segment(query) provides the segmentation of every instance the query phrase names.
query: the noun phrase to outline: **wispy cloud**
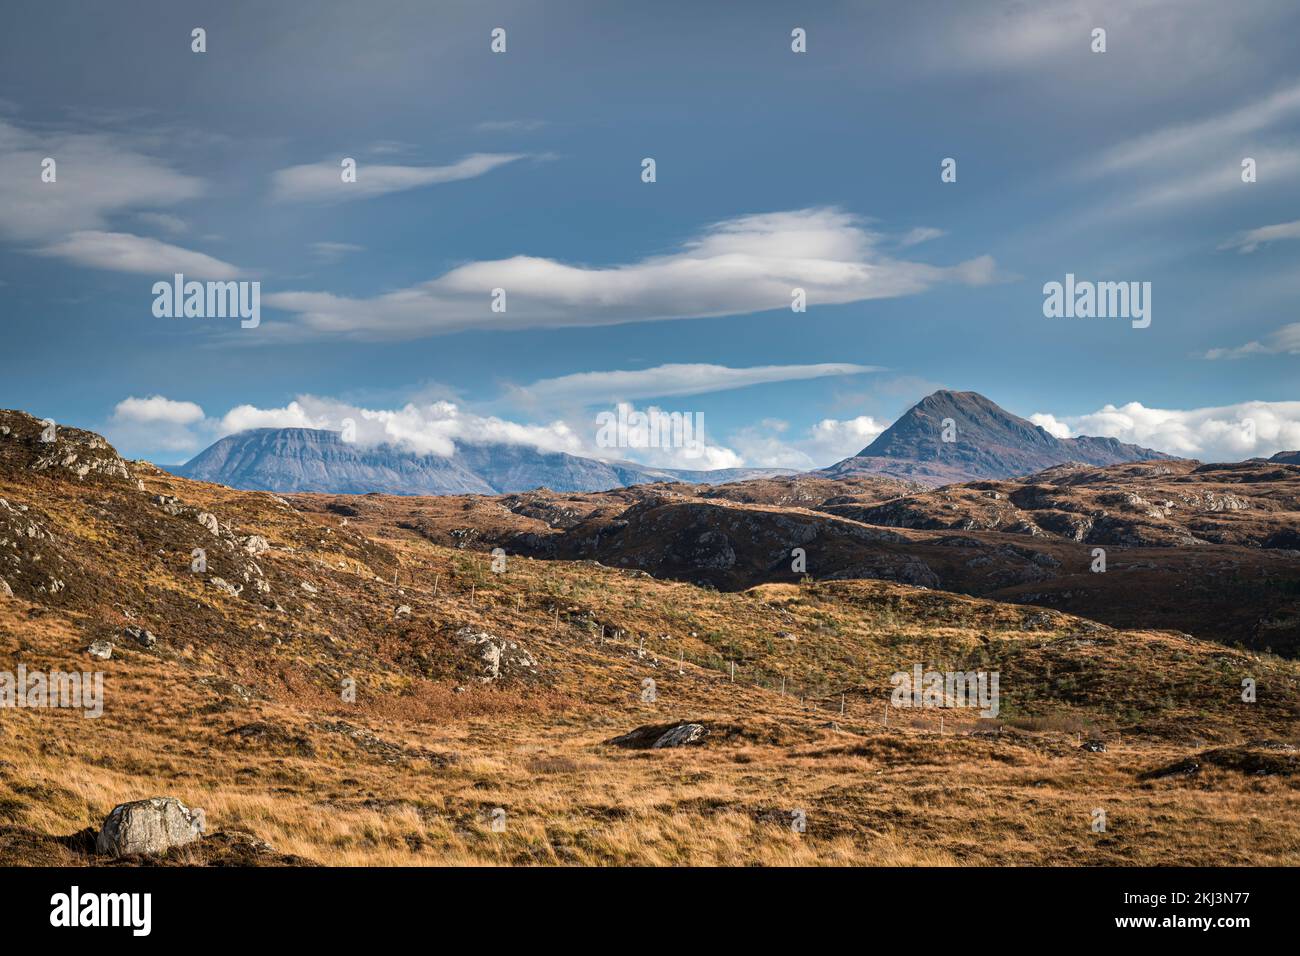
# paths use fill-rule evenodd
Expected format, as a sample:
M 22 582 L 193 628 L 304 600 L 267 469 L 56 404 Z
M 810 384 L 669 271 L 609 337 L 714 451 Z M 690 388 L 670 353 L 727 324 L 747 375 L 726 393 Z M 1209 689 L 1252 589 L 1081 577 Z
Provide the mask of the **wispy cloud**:
M 831 207 L 742 216 L 714 224 L 675 253 L 610 267 L 588 267 L 528 256 L 466 264 L 426 283 L 370 299 L 356 299 L 323 292 L 285 292 L 266 297 L 268 304 L 295 314 L 298 334 L 380 339 L 413 338 L 469 330 L 605 326 L 631 322 L 747 314 L 790 307 L 793 288 L 805 289 L 809 308 L 915 294 L 946 281 L 980 285 L 996 280 L 995 262 L 987 255 L 948 267 L 888 257 L 878 250 L 879 237 L 867 231 L 855 217 Z M 491 311 L 494 288 L 506 290 L 505 312 Z
M 607 403 L 635 399 L 695 395 L 776 382 L 861 374 L 880 371 L 880 367 L 838 363 L 828 363 L 797 365 L 776 365 L 736 368 L 704 363 L 668 364 L 646 369 L 584 372 L 546 379 L 511 389 L 512 398 L 520 401 L 545 405 Z
M 478 177 L 509 163 L 525 158 L 525 154 L 474 153 L 450 165 L 438 166 L 389 165 L 358 162 L 355 182 L 343 182 L 341 161 L 337 160 L 294 166 L 276 171 L 272 177 L 272 196 L 279 201 L 328 203 L 370 198 L 407 190 Z
M 200 196 L 204 190 L 203 180 L 178 172 L 165 162 L 143 152 L 128 136 L 102 132 L 32 131 L 0 119 L 0 239 L 47 241 L 77 231 L 103 229 L 113 214 L 169 206 Z M 42 162 L 46 157 L 55 160 L 55 182 L 42 182 Z
M 245 274 L 239 267 L 207 255 L 154 239 L 123 233 L 83 230 L 36 250 L 38 254 L 60 258 L 82 266 L 113 271 L 162 276 L 178 273 L 201 279 L 233 279 Z
M 1300 355 L 1300 322 L 1287 324 L 1276 330 L 1263 340 L 1252 340 L 1240 346 L 1210 349 L 1204 354 L 1204 358 L 1212 360 L 1224 360 L 1241 359 L 1258 355 L 1281 354 L 1291 354 Z
M 908 232 L 898 241 L 901 246 L 908 247 L 946 235 L 945 230 L 929 227 L 915 227 Z
M 1295 145 L 1290 126 L 1300 117 L 1300 84 L 1293 84 L 1240 106 L 1185 123 L 1169 125 L 1115 145 L 1079 166 L 1079 173 L 1086 178 L 1108 177 L 1130 184 L 1121 196 L 1101 209 L 1105 215 L 1126 215 L 1151 207 L 1181 208 L 1191 203 L 1216 199 L 1247 188 L 1266 188 L 1268 184 L 1284 182 L 1300 172 L 1300 148 Z M 1256 161 L 1257 184 L 1243 183 L 1241 163 L 1248 157 Z
M 1300 239 L 1300 219 L 1290 222 L 1275 224 L 1245 231 L 1221 245 L 1219 249 L 1236 249 L 1243 254 L 1253 253 L 1260 245 L 1277 241 Z
M 187 232 L 189 228 L 188 224 L 181 218 L 172 214 L 152 212 L 141 212 L 136 215 L 137 220 L 154 228 L 173 235 L 179 235 Z
M 513 120 L 489 120 L 478 123 L 475 127 L 476 132 L 525 132 L 534 131 L 547 125 L 546 121 L 534 119 L 517 119 Z
M 340 242 L 322 241 L 313 243 L 310 248 L 314 257 L 323 262 L 332 263 L 340 260 L 347 255 L 363 251 L 365 247 L 357 244 Z

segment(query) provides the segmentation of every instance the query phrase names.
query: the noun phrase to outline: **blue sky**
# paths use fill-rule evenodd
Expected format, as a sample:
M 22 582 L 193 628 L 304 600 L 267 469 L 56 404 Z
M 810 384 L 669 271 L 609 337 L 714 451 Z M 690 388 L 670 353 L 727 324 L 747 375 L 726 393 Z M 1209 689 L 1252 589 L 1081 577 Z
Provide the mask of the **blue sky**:
M 859 449 L 911 403 L 937 387 L 975 390 L 1061 434 L 1106 434 L 1198 458 L 1239 458 L 1299 446 L 1300 63 L 1293 53 L 1300 12 L 1286 1 L 962 2 L 776 4 L 372 3 L 82 4 L 8 3 L 0 68 L 0 404 L 105 432 L 127 455 L 182 462 L 221 434 L 253 425 L 362 423 L 362 437 L 443 452 L 457 441 L 491 438 L 594 454 L 595 414 L 620 402 L 705 415 L 708 448 L 628 451 L 626 457 L 689 467 L 828 464 Z M 178 271 L 190 278 L 260 281 L 263 321 L 253 330 L 226 319 L 156 319 L 151 286 Z M 1152 323 L 1043 317 L 1043 284 L 1065 278 L 1152 283 Z M 808 289 L 808 312 L 789 310 L 793 286 Z M 358 161 L 358 183 L 340 182 L 342 158 Z M 207 30 L 207 53 L 191 52 L 192 28 Z M 943 158 L 957 159 L 957 182 L 940 182 Z M 40 181 L 42 158 L 57 160 L 57 182 Z M 488 308 L 494 287 L 508 292 L 504 315 Z M 1257 182 L 1241 182 L 1242 158 L 1257 160 Z M 489 50 L 493 28 L 507 30 L 506 53 Z M 793 28 L 807 30 L 807 53 L 791 52 Z M 643 157 L 655 158 L 657 182 L 642 182 Z M 1095 27 L 1106 29 L 1106 53 L 1090 50 Z

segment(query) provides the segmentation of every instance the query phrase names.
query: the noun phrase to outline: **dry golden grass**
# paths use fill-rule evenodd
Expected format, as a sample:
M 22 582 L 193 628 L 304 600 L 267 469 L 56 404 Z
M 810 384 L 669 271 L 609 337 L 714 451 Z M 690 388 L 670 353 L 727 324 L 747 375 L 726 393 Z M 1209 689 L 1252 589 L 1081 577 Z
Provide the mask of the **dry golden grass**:
M 48 608 L 21 600 L 0 601 L 0 661 L 22 661 L 31 669 L 104 670 L 106 713 L 95 721 L 67 711 L 0 710 L 0 824 L 51 837 L 98 826 L 114 804 L 166 794 L 205 809 L 211 830 L 247 830 L 285 853 L 332 865 L 1005 865 L 1300 864 L 1297 775 L 1255 777 L 1208 764 L 1197 775 L 1142 782 L 1137 776 L 1222 743 L 1295 738 L 1300 704 L 1295 663 L 1164 633 L 1110 631 L 1060 614 L 1035 622 L 1037 610 L 871 581 L 761 586 L 743 593 L 723 593 L 587 564 L 511 560 L 506 574 L 491 574 L 487 556 L 444 548 L 398 530 L 379 540 L 347 538 L 336 517 L 298 514 L 261 496 L 146 474 L 146 494 L 174 493 L 270 540 L 275 550 L 258 560 L 272 572 L 283 613 L 215 593 L 171 564 L 147 567 L 101 528 L 84 531 L 82 492 L 68 488 L 44 503 L 65 542 L 93 542 L 109 587 L 99 605 Z M 918 662 L 938 669 L 1000 669 L 1003 713 L 992 723 L 959 711 L 938 715 L 895 711 L 884 726 L 890 674 Z M 465 624 L 515 639 L 539 660 L 540 682 L 482 686 L 447 649 L 446 631 Z M 713 730 L 702 747 L 627 751 L 606 741 L 640 725 L 701 721 Z M 122 626 L 128 605 L 162 640 L 154 652 L 121 644 L 108 663 L 91 662 L 83 650 L 89 636 Z M 0 862 L 67 862 L 65 856 L 7 853 L 0 835 Z M 344 703 L 337 689 L 344 675 L 358 680 L 357 702 Z M 1240 702 L 1242 677 L 1258 681 L 1259 703 Z M 1078 743 L 1094 735 L 1107 738 L 1107 753 L 1085 753 Z M 24 501 L 22 485 L 0 483 L 0 495 Z M 656 680 L 657 702 L 640 700 L 646 677 Z M 1096 808 L 1107 813 L 1106 833 L 1091 831 Z M 310 598 L 293 589 L 302 579 L 319 588 Z M 495 808 L 505 810 L 505 830 L 492 830 Z M 802 810 L 807 829 L 795 833 L 792 812 Z

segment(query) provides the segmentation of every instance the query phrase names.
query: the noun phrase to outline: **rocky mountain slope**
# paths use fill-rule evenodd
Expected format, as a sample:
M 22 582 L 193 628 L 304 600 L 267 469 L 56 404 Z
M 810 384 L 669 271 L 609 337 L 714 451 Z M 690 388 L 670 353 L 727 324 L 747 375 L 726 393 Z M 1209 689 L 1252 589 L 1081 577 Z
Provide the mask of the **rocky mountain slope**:
M 1112 439 L 1083 436 L 1059 440 L 1040 427 L 1005 410 L 978 393 L 939 390 L 920 401 L 855 456 L 823 470 L 828 475 L 877 474 L 892 476 L 932 486 L 984 478 L 1011 478 L 1069 462 L 1097 465 L 1168 458 L 1162 453 Z
M 913 490 L 861 478 L 844 490 L 797 477 L 722 488 L 664 485 L 587 494 L 536 492 L 497 497 L 283 496 L 182 479 L 144 462 L 125 461 L 98 435 L 60 426 L 50 442 L 30 415 L 0 413 L 0 672 L 101 672 L 102 717 L 67 708 L 0 707 L 0 864 L 91 865 L 714 864 L 1183 865 L 1300 863 L 1300 825 L 1295 816 L 1300 667 L 1294 660 L 1147 626 L 1121 630 L 1087 617 L 889 580 L 828 579 L 819 562 L 850 559 L 873 573 L 890 562 L 927 581 L 919 559 L 944 587 L 953 567 L 1053 569 L 1032 556 L 1080 546 L 1056 537 L 876 527 L 814 510 L 846 490 L 864 507 Z M 158 854 L 116 856 L 95 838 L 116 807 L 153 797 L 173 798 L 206 827 L 201 837 Z M 891 705 L 892 675 L 915 666 L 1000 673 L 1000 711 L 992 718 L 955 706 L 911 710 Z M 725 551 L 710 533 L 726 535 L 744 574 L 761 572 L 768 553 L 803 538 L 809 573 L 726 591 L 689 582 Z M 512 549 L 494 561 L 490 538 L 525 535 L 578 542 L 611 535 L 608 556 L 542 560 Z M 1186 581 L 1129 566 L 1127 584 L 1150 604 L 1182 602 Z M 1217 599 L 1226 607 L 1265 600 L 1223 576 Z M 604 560 L 643 555 L 660 578 Z M 1199 550 L 1190 545 L 1147 550 L 1166 559 Z M 1108 811 L 1107 833 L 1092 832 L 1096 806 Z M 681 561 L 681 580 L 668 579 L 664 553 Z M 1248 549 L 1281 563 L 1282 550 Z M 1224 559 L 1249 550 L 1224 544 Z
M 732 481 L 763 475 L 790 473 L 781 469 L 725 469 L 711 472 L 652 468 L 619 461 L 601 461 L 519 445 L 458 443 L 454 456 L 422 455 L 388 445 L 365 447 L 344 441 L 338 432 L 302 428 L 253 429 L 221 439 L 183 465 L 170 469 L 178 475 L 243 489 L 288 492 L 378 493 L 423 495 L 508 493 L 546 487 L 562 491 L 594 491 L 656 481 Z

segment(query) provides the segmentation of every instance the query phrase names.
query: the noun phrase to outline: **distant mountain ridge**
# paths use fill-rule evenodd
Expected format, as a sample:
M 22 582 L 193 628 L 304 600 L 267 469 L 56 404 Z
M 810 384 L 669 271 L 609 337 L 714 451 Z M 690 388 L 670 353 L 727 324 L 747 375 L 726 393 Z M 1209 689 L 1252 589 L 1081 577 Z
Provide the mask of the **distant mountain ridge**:
M 364 447 L 344 441 L 338 432 L 301 428 L 260 428 L 224 437 L 183 465 L 170 469 L 181 476 L 247 490 L 357 494 L 373 492 L 404 495 L 511 494 L 543 487 L 562 492 L 591 492 L 654 482 L 723 483 L 795 473 L 792 469 L 744 468 L 709 471 L 655 468 L 628 461 L 594 459 L 520 445 L 458 443 L 453 456 L 424 455 L 390 445 Z M 919 401 L 857 455 L 810 474 L 831 478 L 876 475 L 934 486 L 979 480 L 1019 477 L 1071 462 L 1100 466 L 1174 457 L 1111 438 L 1081 436 L 1062 440 L 977 393 L 940 390 Z M 946 420 L 952 420 L 951 441 L 944 441 Z
M 829 475 L 878 474 L 937 485 L 976 480 L 1017 477 L 1069 462 L 1100 466 L 1175 457 L 1112 438 L 1082 436 L 1061 440 L 1031 422 L 1010 413 L 979 393 L 939 390 L 921 400 L 856 455 L 821 471 Z M 945 420 L 951 420 L 951 441 L 945 441 Z
M 726 469 L 710 471 L 653 468 L 629 462 L 597 460 L 520 445 L 459 443 L 453 456 L 423 455 L 388 445 L 365 447 L 344 441 L 338 432 L 301 428 L 259 428 L 224 437 L 186 463 L 169 469 L 179 476 L 250 490 L 359 494 L 374 492 L 405 495 L 506 494 L 546 487 L 556 491 L 600 491 L 632 485 L 664 481 L 722 483 L 793 472 L 789 469 Z

